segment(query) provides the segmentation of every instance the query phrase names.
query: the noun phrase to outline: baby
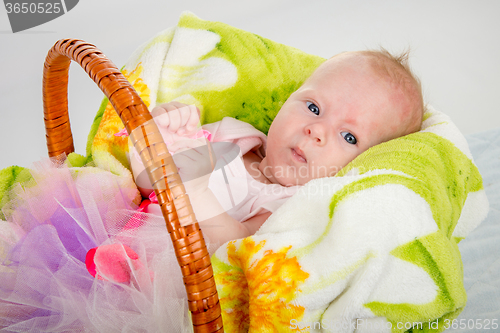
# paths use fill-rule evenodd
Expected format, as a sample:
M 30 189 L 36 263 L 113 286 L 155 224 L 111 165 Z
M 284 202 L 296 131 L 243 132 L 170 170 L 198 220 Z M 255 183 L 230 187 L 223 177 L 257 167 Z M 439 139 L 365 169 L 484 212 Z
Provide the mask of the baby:
M 332 176 L 367 149 L 383 142 L 418 131 L 421 125 L 424 107 L 420 83 L 413 75 L 406 64 L 406 54 L 396 58 L 384 50 L 373 51 L 344 52 L 325 61 L 285 102 L 270 127 L 267 138 L 250 125 L 231 118 L 225 118 L 214 127 L 217 131 L 211 133 L 213 142 L 225 137 L 219 133 L 242 133 L 243 140 L 238 141 L 234 135 L 228 138 L 242 147 L 242 159 L 247 178 L 261 186 L 278 186 L 283 188 L 283 195 L 269 199 L 281 202 L 295 192 L 286 190 L 295 189 L 316 178 Z M 175 142 L 168 148 L 179 151 L 191 147 L 183 153 L 174 153 L 174 159 L 184 181 L 183 170 L 190 170 L 190 179 L 197 179 L 186 186 L 195 213 L 203 231 L 210 241 L 220 243 L 254 234 L 277 207 L 269 204 L 257 204 L 259 198 L 250 200 L 254 214 L 231 214 L 224 210 L 208 185 L 208 174 L 213 168 L 213 150 L 197 148 L 186 141 L 177 141 L 179 137 L 191 136 L 198 131 L 199 113 L 196 107 L 174 102 L 155 107 L 152 112 L 163 136 L 169 136 Z M 145 168 L 137 161 L 131 164 L 134 175 L 143 195 L 148 195 L 152 191 L 144 181 L 138 181 L 138 176 Z M 250 141 L 257 143 L 252 147 L 243 148 Z M 152 207 L 149 212 L 162 213 Z M 230 130 L 222 129 L 224 123 Z M 199 177 L 193 177 L 193 172 L 198 173 Z

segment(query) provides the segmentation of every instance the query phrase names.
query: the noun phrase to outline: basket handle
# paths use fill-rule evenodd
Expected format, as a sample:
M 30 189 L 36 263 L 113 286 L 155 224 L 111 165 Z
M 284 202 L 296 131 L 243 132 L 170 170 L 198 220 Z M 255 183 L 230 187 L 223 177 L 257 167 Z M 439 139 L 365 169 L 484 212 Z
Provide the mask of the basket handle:
M 80 40 L 64 39 L 58 41 L 49 51 L 44 64 L 43 87 L 44 116 L 49 157 L 62 158 L 75 150 L 69 121 L 67 95 L 69 65 L 72 60 L 78 63 L 101 89 L 108 98 L 120 117 L 142 159 L 159 202 L 174 248 L 182 273 L 195 332 L 223 332 L 221 311 L 209 255 L 203 236 L 195 217 L 189 199 L 172 158 L 153 119 L 147 108 L 134 89 L 114 64 L 99 50 L 93 45 Z M 182 227 L 179 221 L 188 226 Z

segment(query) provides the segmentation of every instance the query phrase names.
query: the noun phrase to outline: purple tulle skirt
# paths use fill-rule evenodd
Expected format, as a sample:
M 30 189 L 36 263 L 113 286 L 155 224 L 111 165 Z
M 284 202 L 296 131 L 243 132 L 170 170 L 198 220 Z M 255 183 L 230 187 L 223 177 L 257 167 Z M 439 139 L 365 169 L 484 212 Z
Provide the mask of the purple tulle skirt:
M 130 176 L 119 176 L 95 167 L 69 168 L 47 159 L 35 164 L 32 170 L 33 180 L 27 184 L 19 185 L 9 193 L 10 201 L 2 208 L 6 221 L 0 220 L 0 328 L 7 332 L 65 332 L 69 331 L 88 332 L 191 332 L 192 328 L 182 279 L 163 217 L 136 211 L 140 198 Z M 88 258 L 94 248 L 104 248 L 108 245 L 115 251 L 123 252 L 122 271 L 126 273 L 127 279 L 119 281 L 103 273 L 95 278 L 88 269 Z M 130 256 L 131 251 L 137 256 Z

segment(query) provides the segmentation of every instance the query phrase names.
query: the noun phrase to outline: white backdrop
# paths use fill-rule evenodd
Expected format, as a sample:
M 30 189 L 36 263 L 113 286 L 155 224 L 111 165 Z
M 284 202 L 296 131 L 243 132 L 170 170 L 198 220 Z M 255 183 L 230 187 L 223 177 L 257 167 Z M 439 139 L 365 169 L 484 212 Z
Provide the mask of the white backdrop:
M 42 102 L 42 72 L 45 55 L 54 43 L 61 38 L 79 38 L 95 44 L 120 68 L 133 50 L 158 32 L 175 25 L 181 12 L 185 10 L 191 11 L 203 19 L 223 22 L 316 55 L 328 57 L 342 51 L 382 47 L 395 52 L 411 47 L 411 64 L 423 84 L 425 100 L 436 108 L 448 114 L 465 134 L 500 127 L 500 67 L 497 62 L 500 58 L 500 19 L 500 0 L 467 1 L 463 0 L 335 0 L 315 1 L 256 0 L 248 1 L 220 0 L 216 1 L 198 0 L 82 0 L 71 11 L 55 20 L 16 34 L 12 34 L 5 8 L 0 8 L 0 168 L 15 164 L 25 166 L 46 155 Z M 77 152 L 84 154 L 88 131 L 103 96 L 99 89 L 77 64 L 73 64 L 70 72 L 69 95 L 70 118 Z

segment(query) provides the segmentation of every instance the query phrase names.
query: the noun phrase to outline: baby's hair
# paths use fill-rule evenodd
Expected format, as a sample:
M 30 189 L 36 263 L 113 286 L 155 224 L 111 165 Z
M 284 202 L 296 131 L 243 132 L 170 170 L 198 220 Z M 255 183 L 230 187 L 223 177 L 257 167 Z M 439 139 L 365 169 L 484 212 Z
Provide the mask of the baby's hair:
M 372 68 L 378 73 L 385 77 L 389 78 L 391 82 L 399 86 L 408 96 L 416 107 L 417 109 L 413 116 L 416 116 L 415 123 L 420 125 L 425 109 L 425 105 L 423 99 L 422 89 L 420 80 L 413 72 L 408 61 L 410 52 L 409 48 L 399 54 L 395 55 L 391 53 L 381 46 L 379 50 L 371 50 L 359 51 L 359 53 L 370 56 L 383 61 L 372 61 Z M 420 130 L 420 126 L 416 125 L 412 132 Z

